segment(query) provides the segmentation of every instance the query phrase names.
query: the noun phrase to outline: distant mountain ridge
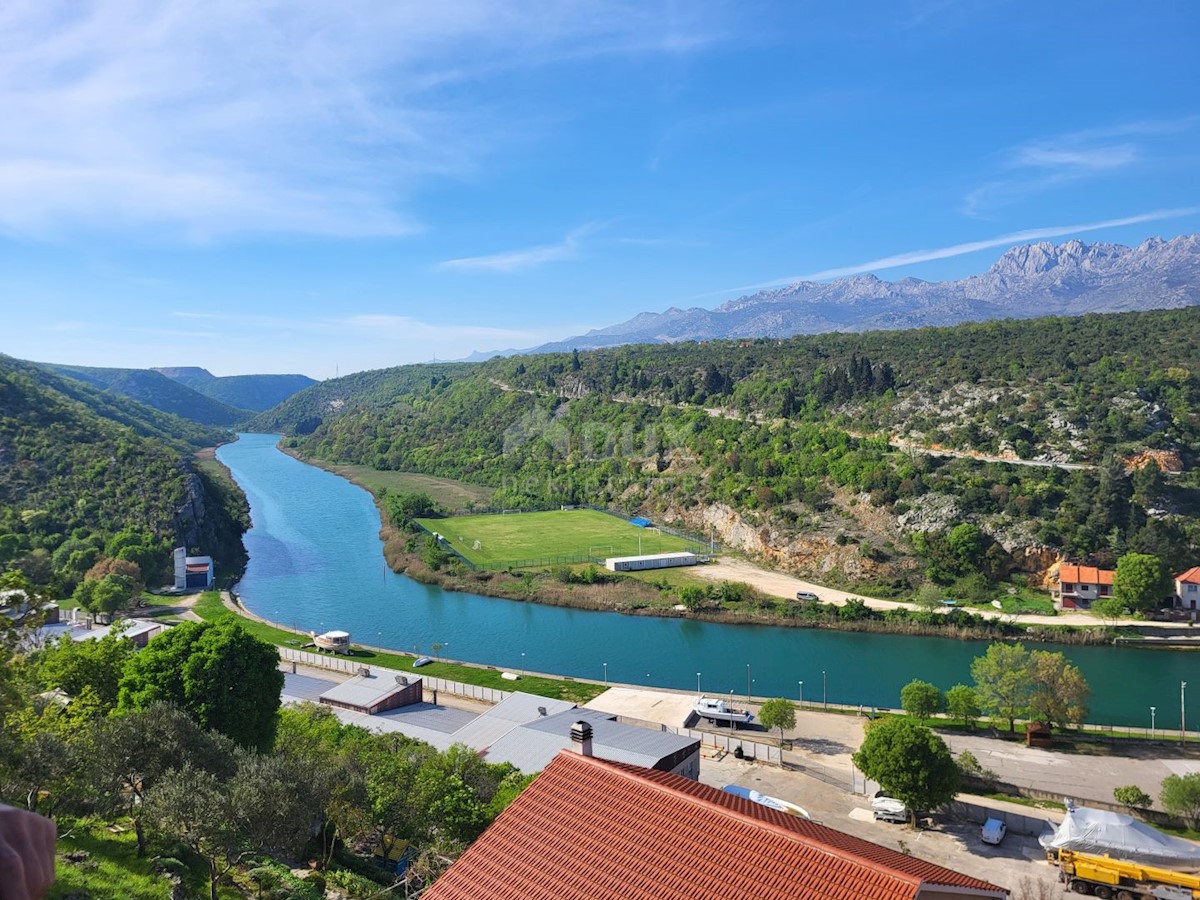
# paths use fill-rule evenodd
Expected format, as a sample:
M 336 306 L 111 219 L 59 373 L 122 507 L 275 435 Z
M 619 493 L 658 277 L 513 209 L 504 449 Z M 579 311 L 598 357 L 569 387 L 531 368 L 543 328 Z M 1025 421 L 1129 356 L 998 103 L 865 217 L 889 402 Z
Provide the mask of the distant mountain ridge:
M 786 337 L 799 334 L 844 331 L 894 330 L 996 319 L 1176 308 L 1200 304 L 1200 235 L 1183 235 L 1167 241 L 1153 236 L 1135 247 L 1073 240 L 1058 244 L 1041 242 L 1012 247 L 985 273 L 954 281 L 930 282 L 910 277 L 890 283 L 868 273 L 826 282 L 802 282 L 737 298 L 713 309 L 693 308 L 641 313 L 625 322 L 526 350 L 471 354 L 469 362 L 516 353 L 564 352 L 639 343 L 663 343 L 724 338 Z
M 39 364 L 44 368 L 62 376 L 79 380 L 98 388 L 126 397 L 164 412 L 207 426 L 228 427 L 249 417 L 251 411 L 235 407 L 202 393 L 190 386 L 173 380 L 154 370 L 93 367 L 52 364 Z

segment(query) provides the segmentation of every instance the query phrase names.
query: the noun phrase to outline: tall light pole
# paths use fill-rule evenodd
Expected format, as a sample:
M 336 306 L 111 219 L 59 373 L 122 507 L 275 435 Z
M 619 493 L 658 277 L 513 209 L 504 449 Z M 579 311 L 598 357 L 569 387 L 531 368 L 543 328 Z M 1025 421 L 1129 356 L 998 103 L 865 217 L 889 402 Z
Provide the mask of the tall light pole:
M 827 686 L 826 671 L 822 669 L 823 704 L 823 708 L 827 711 Z
M 1151 739 L 1153 740 L 1155 736 L 1155 725 L 1156 707 L 1152 706 L 1151 705 L 1150 710 L 1152 719 L 1151 732 Z
M 1185 720 L 1185 690 L 1187 685 L 1187 681 L 1181 681 L 1181 722 L 1180 739 L 1182 744 L 1185 740 L 1186 731 Z
M 805 683 L 801 680 L 799 683 L 799 705 L 802 710 L 803 708 L 803 684 Z
M 747 703 L 750 703 L 751 699 L 751 666 L 748 662 L 747 667 Z
M 696 672 L 697 682 L 697 691 L 698 699 L 701 695 L 701 672 Z
M 607 662 L 603 662 L 604 676 L 604 682 L 605 686 L 608 686 Z
M 730 691 L 730 701 L 728 711 L 730 713 L 729 720 L 731 735 L 735 726 L 734 718 L 732 714 L 733 712 L 733 696 L 734 692 L 732 688 Z
M 525 674 L 525 658 L 526 654 L 523 650 L 521 653 L 521 668 L 522 674 Z

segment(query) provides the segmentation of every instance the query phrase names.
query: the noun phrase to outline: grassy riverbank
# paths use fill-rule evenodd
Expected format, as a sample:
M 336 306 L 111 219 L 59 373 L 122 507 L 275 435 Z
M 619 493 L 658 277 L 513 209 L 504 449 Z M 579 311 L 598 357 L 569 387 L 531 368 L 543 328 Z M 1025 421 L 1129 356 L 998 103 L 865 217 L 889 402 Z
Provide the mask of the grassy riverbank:
M 415 655 L 355 646 L 350 658 L 363 664 L 435 677 L 506 691 L 520 690 L 524 692 L 583 704 L 602 693 L 606 689 L 603 685 L 578 681 L 567 677 L 557 678 L 523 674 L 517 683 L 501 678 L 502 669 L 438 660 L 414 670 Z M 247 631 L 263 640 L 278 646 L 298 649 L 309 642 L 308 635 L 273 626 L 246 614 L 235 613 L 226 607 L 216 592 L 206 592 L 192 609 L 202 620 L 213 621 L 223 617 L 236 617 Z
M 395 528 L 379 499 L 379 490 L 422 490 L 447 505 L 461 505 L 463 498 L 484 488 L 443 478 L 376 470 L 365 466 L 335 465 L 300 456 L 295 450 L 280 447 L 282 452 L 341 476 L 371 492 L 379 512 L 385 559 L 389 567 L 418 581 L 451 590 L 548 605 L 640 615 L 695 619 L 725 624 L 753 624 L 986 641 L 1016 639 L 1037 642 L 1095 645 L 1111 643 L 1117 632 L 1100 626 L 1024 625 L 973 614 L 965 607 L 948 612 L 900 609 L 882 611 L 860 607 L 803 604 L 764 593 L 742 582 L 713 583 L 677 569 L 616 575 L 589 565 L 531 567 L 499 571 L 474 570 L 446 552 L 425 547 L 426 537 Z

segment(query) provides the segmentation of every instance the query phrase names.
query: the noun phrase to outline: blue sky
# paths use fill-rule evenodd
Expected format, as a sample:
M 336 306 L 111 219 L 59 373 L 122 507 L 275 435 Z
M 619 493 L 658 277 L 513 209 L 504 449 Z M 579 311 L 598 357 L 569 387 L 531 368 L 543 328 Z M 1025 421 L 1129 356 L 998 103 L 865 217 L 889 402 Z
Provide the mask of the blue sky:
M 1136 4 L 899 0 L 879 4 L 636 2 L 183 2 L 6 0 L 0 12 L 0 352 L 28 359 L 110 366 L 203 365 L 215 373 L 302 372 L 316 377 L 553 340 L 669 306 L 713 306 L 763 285 L 867 270 L 888 277 L 952 278 L 986 269 L 1007 246 L 1037 237 L 1125 242 L 1200 231 L 1200 5 L 1189 1 Z

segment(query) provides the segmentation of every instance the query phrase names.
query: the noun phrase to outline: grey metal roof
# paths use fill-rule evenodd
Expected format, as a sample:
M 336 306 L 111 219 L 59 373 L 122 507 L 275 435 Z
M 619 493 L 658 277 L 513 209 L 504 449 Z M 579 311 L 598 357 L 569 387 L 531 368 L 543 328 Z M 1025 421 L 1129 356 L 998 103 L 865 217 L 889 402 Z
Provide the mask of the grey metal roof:
M 330 707 L 339 720 L 345 724 L 354 725 L 376 733 L 398 732 L 429 744 L 439 750 L 446 750 L 456 742 L 444 732 L 407 723 L 394 718 L 377 715 L 373 716 L 338 707 Z
M 547 716 L 575 709 L 575 705 L 568 701 L 555 700 L 519 692 L 515 692 L 455 733 L 455 740 L 477 749 L 487 748 L 517 726 L 529 721 L 543 718 L 543 710 Z
M 663 759 L 679 751 L 699 743 L 698 739 L 617 722 L 610 715 L 596 710 L 574 709 L 532 721 L 513 729 L 492 744 L 487 753 L 487 760 L 494 763 L 509 762 L 524 772 L 540 772 L 560 750 L 572 747 L 570 732 L 572 724 L 577 721 L 587 721 L 593 728 L 593 754 L 600 758 L 652 768 Z
M 476 714 L 466 710 L 434 705 L 422 702 L 379 713 L 375 717 L 394 720 L 397 724 L 410 725 L 431 729 L 448 735 L 453 734 L 476 718 Z
M 394 673 L 384 671 L 384 674 L 359 675 L 329 689 L 321 696 L 324 699 L 363 708 L 368 708 L 398 690 L 402 690 L 412 684 L 414 676 L 400 676 L 408 679 L 408 683 L 403 685 L 398 682 Z
M 295 674 L 284 671 L 284 685 L 281 695 L 284 702 L 294 701 L 292 702 L 306 701 L 317 702 L 322 694 L 338 683 L 338 682 L 307 675 Z

